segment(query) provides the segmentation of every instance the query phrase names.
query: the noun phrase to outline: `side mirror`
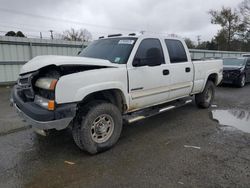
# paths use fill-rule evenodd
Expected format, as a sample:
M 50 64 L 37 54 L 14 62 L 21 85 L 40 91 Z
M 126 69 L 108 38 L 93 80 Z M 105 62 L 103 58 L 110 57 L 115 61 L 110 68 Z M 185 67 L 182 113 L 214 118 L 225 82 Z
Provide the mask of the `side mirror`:
M 149 66 L 158 66 L 162 64 L 160 60 L 157 58 L 155 59 L 153 59 L 146 64 Z
M 139 58 L 134 58 L 132 65 L 135 67 L 144 66 L 140 63 L 142 63 L 142 60 Z

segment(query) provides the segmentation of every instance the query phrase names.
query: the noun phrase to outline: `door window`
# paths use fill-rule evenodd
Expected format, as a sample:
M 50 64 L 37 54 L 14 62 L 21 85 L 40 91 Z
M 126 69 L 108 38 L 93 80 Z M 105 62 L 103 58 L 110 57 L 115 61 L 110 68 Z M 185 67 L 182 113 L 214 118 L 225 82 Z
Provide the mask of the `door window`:
M 164 57 L 161 44 L 159 40 L 157 39 L 144 39 L 139 46 L 134 59 L 133 65 L 136 66 L 144 66 L 146 65 L 151 66 L 155 66 L 160 65 L 164 63 Z
M 167 47 L 170 59 L 170 62 L 173 63 L 180 63 L 189 61 L 187 59 L 187 55 L 184 47 L 181 41 L 172 39 L 167 39 L 166 38 L 165 43 Z

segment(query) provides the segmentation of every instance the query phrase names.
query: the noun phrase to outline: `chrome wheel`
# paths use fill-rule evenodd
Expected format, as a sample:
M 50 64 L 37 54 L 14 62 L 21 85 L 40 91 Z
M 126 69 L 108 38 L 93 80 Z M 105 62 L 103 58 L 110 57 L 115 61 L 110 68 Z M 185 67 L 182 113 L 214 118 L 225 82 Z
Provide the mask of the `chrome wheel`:
M 94 142 L 99 143 L 103 143 L 107 141 L 111 136 L 113 134 L 114 128 L 114 123 L 113 119 L 110 115 L 106 114 L 102 114 L 96 118 L 92 124 L 91 129 L 91 136 Z

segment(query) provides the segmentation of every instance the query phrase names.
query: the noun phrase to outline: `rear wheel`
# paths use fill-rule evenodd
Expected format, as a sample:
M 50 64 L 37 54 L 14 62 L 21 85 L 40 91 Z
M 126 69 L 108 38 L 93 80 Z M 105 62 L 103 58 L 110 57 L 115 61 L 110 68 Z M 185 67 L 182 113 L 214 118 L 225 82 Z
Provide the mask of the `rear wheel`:
M 73 137 L 76 144 L 79 148 L 92 154 L 95 154 L 106 150 L 112 147 L 118 140 L 120 136 L 122 129 L 122 117 L 121 113 L 118 108 L 114 105 L 110 103 L 93 103 L 84 107 L 85 111 L 80 116 L 81 121 L 76 121 L 72 131 Z
M 195 101 L 197 106 L 201 108 L 206 108 L 210 107 L 213 101 L 215 92 L 215 86 L 213 82 L 209 80 L 208 80 L 204 89 L 202 93 L 195 95 Z

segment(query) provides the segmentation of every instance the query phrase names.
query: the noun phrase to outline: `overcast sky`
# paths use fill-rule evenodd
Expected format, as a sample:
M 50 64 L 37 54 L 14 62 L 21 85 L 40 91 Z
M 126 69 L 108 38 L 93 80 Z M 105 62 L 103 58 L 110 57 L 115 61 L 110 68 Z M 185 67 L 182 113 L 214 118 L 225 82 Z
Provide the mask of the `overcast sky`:
M 210 23 L 210 17 L 207 12 L 211 9 L 215 9 L 219 10 L 222 6 L 236 8 L 242 0 L 152 0 L 38 0 L 0 0 L 0 30 L 2 35 L 4 31 L 13 30 L 15 31 L 20 30 L 29 36 L 39 36 L 39 30 L 46 37 L 50 36 L 48 30 L 53 29 L 55 34 L 72 27 L 77 29 L 82 28 L 88 29 L 92 34 L 94 38 L 103 35 L 115 33 L 124 33 L 137 32 L 142 30 L 154 33 L 176 34 L 184 37 L 188 37 L 195 41 L 197 35 L 201 35 L 201 40 L 210 40 L 216 34 L 219 27 Z

